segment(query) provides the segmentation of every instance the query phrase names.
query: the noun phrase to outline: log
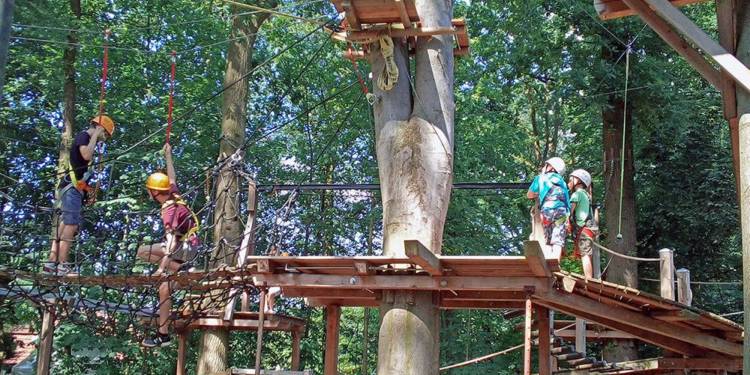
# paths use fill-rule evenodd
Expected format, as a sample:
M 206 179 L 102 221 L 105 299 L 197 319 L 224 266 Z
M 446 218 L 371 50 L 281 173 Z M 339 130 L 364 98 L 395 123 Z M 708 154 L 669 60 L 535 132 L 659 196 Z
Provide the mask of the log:
M 682 268 L 676 271 L 677 281 L 677 292 L 678 302 L 687 306 L 691 306 L 692 300 L 692 293 L 690 281 L 690 272 L 688 269 Z
M 341 307 L 336 305 L 330 305 L 326 307 L 326 338 L 324 364 L 324 375 L 338 375 L 338 352 L 340 321 Z
M 673 250 L 666 248 L 659 250 L 660 266 L 660 294 L 663 299 L 675 300 L 674 275 L 673 254 Z
M 537 305 L 536 310 L 538 325 L 539 336 L 538 337 L 538 359 L 539 375 L 551 375 L 552 371 L 551 364 L 551 336 L 552 332 L 551 330 L 550 311 L 545 307 Z
M 523 370 L 523 375 L 531 375 L 532 343 L 532 333 L 531 335 L 532 327 L 532 301 L 529 295 L 525 302 L 525 317 L 524 340 Z

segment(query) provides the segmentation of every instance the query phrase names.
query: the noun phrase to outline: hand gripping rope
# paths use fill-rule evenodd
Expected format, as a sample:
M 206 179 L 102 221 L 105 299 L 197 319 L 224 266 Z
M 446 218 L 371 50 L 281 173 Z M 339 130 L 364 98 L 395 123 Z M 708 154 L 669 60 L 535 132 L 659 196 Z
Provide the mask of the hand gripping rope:
M 170 86 L 170 90 L 168 103 L 168 107 L 167 126 L 166 133 L 165 144 L 170 144 L 170 136 L 172 127 L 173 115 L 172 117 L 174 103 L 173 105 L 176 67 L 176 51 L 173 50 L 171 54 L 171 67 Z

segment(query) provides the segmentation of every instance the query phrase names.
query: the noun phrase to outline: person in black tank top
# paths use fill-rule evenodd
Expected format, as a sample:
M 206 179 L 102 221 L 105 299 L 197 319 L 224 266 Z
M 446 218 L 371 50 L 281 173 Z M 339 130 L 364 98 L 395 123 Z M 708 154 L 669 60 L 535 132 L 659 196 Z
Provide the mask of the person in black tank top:
M 111 118 L 103 115 L 95 117 L 91 120 L 89 129 L 77 134 L 71 147 L 69 157 L 69 164 L 58 188 L 57 198 L 59 207 L 59 214 L 57 227 L 52 242 L 49 260 L 43 265 L 43 272 L 50 274 L 63 275 L 72 275 L 71 266 L 67 264 L 71 244 L 74 240 L 81 222 L 81 212 L 88 188 L 87 180 L 87 173 L 95 152 L 97 143 L 108 139 L 114 131 L 114 123 Z

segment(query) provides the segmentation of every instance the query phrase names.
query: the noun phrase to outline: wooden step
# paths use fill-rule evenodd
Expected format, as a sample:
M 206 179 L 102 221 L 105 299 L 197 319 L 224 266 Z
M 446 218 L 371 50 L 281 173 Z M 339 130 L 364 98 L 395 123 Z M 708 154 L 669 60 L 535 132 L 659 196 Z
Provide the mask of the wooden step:
M 583 357 L 585 358 L 581 358 L 567 361 L 569 365 L 576 367 L 578 366 L 590 364 L 596 361 L 595 359 L 588 357 Z
M 600 361 L 596 360 L 591 363 L 585 364 L 578 366 L 576 366 L 576 369 L 581 370 L 592 370 L 604 368 L 608 366 L 608 363 L 605 361 Z
M 583 358 L 585 356 L 581 353 L 577 352 L 572 352 L 574 353 L 569 353 L 557 355 L 553 355 L 559 360 L 565 361 Z
M 568 345 L 564 345 L 566 346 L 557 347 L 553 347 L 551 350 L 551 354 L 554 355 L 558 355 L 567 354 L 575 352 L 575 350 L 574 346 Z

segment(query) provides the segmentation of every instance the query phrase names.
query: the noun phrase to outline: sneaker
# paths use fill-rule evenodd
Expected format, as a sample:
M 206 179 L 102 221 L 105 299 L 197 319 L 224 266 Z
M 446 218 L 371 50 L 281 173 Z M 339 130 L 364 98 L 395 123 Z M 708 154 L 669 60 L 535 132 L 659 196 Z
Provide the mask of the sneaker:
M 141 343 L 141 345 L 147 348 L 161 347 L 165 347 L 170 345 L 172 340 L 169 335 L 159 333 L 154 336 L 145 338 Z
M 71 268 L 72 264 L 67 263 L 69 264 L 59 264 L 57 265 L 56 274 L 58 276 L 76 276 L 80 275 Z
M 57 267 L 56 263 L 52 262 L 45 262 L 43 266 L 42 273 L 48 275 L 57 275 Z

